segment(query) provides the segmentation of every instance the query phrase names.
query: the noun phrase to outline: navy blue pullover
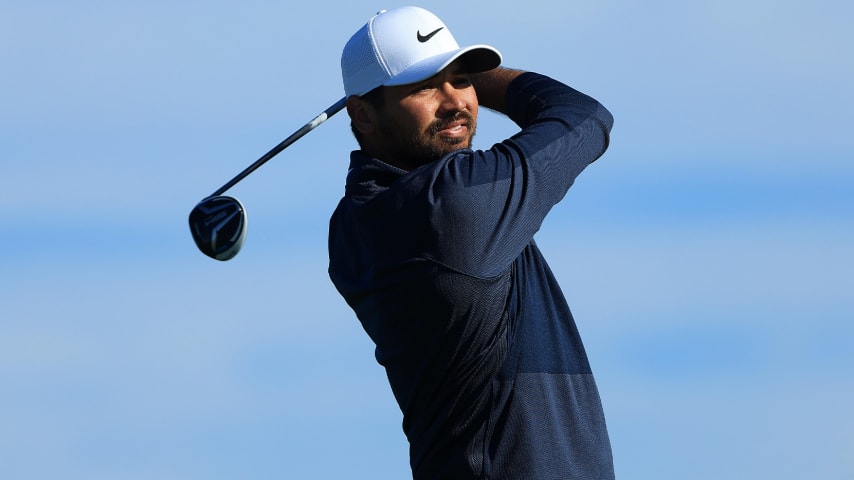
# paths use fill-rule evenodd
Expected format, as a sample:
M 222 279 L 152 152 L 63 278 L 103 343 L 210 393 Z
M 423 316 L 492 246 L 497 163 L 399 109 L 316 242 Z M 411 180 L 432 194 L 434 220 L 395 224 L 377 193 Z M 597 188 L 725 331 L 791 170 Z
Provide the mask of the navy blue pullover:
M 344 195 L 330 220 L 330 277 L 376 346 L 376 360 L 384 367 L 403 416 L 403 429 L 410 443 L 410 461 L 414 479 L 609 479 L 614 477 L 611 450 L 600 399 L 576 325 L 560 288 L 533 239 L 550 209 L 561 200 L 582 170 L 605 152 L 613 119 L 610 113 L 594 99 L 550 78 L 529 72 L 512 81 L 506 97 L 507 116 L 521 127 L 521 132 L 487 150 L 460 150 L 409 172 L 353 151 Z

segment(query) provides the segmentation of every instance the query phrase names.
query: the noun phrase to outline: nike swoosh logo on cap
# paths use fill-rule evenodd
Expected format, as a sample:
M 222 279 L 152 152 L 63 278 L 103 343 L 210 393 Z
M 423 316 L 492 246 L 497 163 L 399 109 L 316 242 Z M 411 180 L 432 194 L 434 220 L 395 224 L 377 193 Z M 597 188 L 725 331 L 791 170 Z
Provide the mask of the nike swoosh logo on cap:
M 422 35 L 419 30 L 418 32 L 417 30 L 417 38 L 419 42 L 424 43 L 428 41 L 440 31 L 445 27 L 441 27 L 426 35 Z

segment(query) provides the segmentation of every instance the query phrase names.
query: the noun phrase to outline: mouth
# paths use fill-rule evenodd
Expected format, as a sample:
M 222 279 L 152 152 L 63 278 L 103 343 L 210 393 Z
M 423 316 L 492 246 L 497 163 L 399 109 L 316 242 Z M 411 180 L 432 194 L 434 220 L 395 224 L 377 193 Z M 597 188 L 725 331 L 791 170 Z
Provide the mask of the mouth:
M 468 122 L 464 120 L 458 120 L 443 125 L 437 126 L 435 133 L 439 136 L 451 138 L 463 137 L 467 135 L 469 129 Z

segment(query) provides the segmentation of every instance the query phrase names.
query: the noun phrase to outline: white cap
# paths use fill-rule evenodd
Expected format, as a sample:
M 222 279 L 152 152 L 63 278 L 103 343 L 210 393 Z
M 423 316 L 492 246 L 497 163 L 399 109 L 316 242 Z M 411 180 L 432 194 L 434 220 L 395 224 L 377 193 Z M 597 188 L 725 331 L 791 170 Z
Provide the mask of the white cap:
M 344 48 L 341 60 L 342 75 L 346 96 L 363 95 L 380 86 L 391 86 L 411 84 L 430 78 L 462 56 L 468 74 L 490 70 L 500 65 L 502 56 L 495 48 L 485 45 L 477 45 L 461 48 L 443 22 L 432 13 L 422 8 L 409 6 L 379 12 L 351 37 Z

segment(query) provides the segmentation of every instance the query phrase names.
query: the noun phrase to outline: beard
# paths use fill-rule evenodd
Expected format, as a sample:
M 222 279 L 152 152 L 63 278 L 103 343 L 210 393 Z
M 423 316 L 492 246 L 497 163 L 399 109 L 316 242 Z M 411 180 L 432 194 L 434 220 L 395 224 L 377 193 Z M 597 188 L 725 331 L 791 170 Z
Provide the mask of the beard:
M 405 132 L 401 130 L 401 126 L 390 121 L 385 121 L 378 128 L 385 137 L 388 150 L 397 161 L 415 168 L 435 161 L 450 153 L 462 149 L 471 148 L 472 142 L 476 132 L 476 121 L 470 113 L 463 111 L 456 111 L 436 120 L 424 131 Z M 439 132 L 460 121 L 466 122 L 467 135 L 460 137 L 450 137 L 440 136 Z

